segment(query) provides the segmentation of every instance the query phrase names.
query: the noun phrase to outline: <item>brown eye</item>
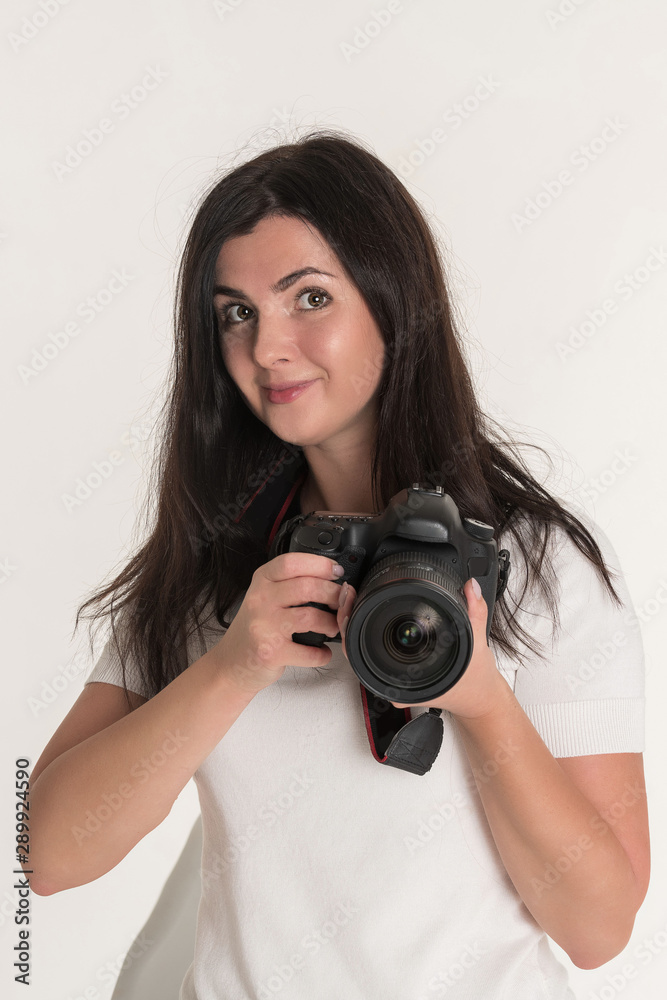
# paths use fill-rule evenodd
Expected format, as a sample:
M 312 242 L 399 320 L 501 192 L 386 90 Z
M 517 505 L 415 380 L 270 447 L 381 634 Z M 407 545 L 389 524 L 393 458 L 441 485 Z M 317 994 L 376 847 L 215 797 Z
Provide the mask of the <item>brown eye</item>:
M 298 298 L 300 302 L 304 297 L 309 304 L 310 308 L 306 307 L 305 311 L 312 311 L 320 309 L 326 306 L 331 297 L 327 292 L 321 289 L 313 288 L 302 290 Z
M 235 310 L 246 310 L 246 312 L 252 312 L 248 306 L 238 303 L 229 306 L 223 313 L 223 321 L 225 324 L 236 325 L 245 321 L 246 316 L 240 318 L 237 313 L 236 318 L 232 319 Z

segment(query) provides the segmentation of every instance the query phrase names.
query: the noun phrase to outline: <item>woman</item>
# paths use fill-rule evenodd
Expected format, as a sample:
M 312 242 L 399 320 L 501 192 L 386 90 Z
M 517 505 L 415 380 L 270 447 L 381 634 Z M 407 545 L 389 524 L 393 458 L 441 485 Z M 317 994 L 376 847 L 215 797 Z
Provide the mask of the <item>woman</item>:
M 44 751 L 31 776 L 33 888 L 44 895 L 91 881 L 115 866 L 164 817 L 191 776 L 197 782 L 203 821 L 202 889 L 194 960 L 181 989 L 181 998 L 417 998 L 437 995 L 494 998 L 572 997 L 564 968 L 549 949 L 547 934 L 582 968 L 596 968 L 625 948 L 649 879 L 649 844 L 643 770 L 643 664 L 640 634 L 628 626 L 631 603 L 612 546 L 594 522 L 575 515 L 537 483 L 511 442 L 502 441 L 476 403 L 433 236 L 418 206 L 394 174 L 357 140 L 323 130 L 257 156 L 216 182 L 194 217 L 179 273 L 175 363 L 157 475 L 158 506 L 151 535 L 121 574 L 87 602 L 111 617 L 113 633 L 79 699 Z M 416 482 L 442 486 L 464 516 L 487 522 L 511 555 L 513 573 L 495 608 L 487 644 L 487 607 L 473 578 L 463 588 L 474 637 L 473 655 L 464 676 L 438 699 L 408 707 L 406 718 L 443 708 L 444 743 L 429 773 L 419 776 L 378 764 L 369 747 L 357 679 L 342 648 L 293 643 L 294 632 L 344 633 L 357 592 L 339 586 L 327 556 L 292 551 L 267 560 L 268 547 L 285 518 L 315 510 L 381 513 L 395 494 Z

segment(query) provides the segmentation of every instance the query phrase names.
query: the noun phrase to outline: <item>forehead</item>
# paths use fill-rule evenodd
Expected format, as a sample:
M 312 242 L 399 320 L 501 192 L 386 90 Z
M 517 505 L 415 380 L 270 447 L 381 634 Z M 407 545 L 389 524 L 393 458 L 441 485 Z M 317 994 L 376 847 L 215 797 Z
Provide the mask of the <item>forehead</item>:
M 272 278 L 279 278 L 285 271 L 305 265 L 321 265 L 329 270 L 338 261 L 321 232 L 300 218 L 280 216 L 271 216 L 261 220 L 250 233 L 228 239 L 221 247 L 216 262 L 216 277 L 220 280 L 225 279 L 230 285 L 235 272 L 251 275 L 270 272 Z

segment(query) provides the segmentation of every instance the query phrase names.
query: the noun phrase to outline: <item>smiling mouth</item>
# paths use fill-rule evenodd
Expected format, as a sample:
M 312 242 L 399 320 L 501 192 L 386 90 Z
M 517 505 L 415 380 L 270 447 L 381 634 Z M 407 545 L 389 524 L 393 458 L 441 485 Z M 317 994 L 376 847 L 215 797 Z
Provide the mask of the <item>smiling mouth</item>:
M 262 389 L 271 403 L 287 403 L 297 398 L 319 380 L 315 379 L 304 383 L 298 383 L 282 390 L 272 388 L 262 387 Z
M 281 392 L 304 385 L 308 384 L 313 381 L 315 381 L 315 379 L 311 380 L 305 380 L 293 383 L 278 385 L 261 386 L 269 391 L 277 391 Z

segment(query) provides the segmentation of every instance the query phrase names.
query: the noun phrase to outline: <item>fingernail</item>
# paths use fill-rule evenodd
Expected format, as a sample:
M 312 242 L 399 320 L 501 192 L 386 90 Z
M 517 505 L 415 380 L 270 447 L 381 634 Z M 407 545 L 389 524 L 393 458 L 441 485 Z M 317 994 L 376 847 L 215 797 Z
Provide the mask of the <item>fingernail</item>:
M 334 576 L 339 577 L 343 576 L 345 571 L 343 567 L 337 563 L 332 567 L 332 572 Z
M 341 588 L 341 591 L 339 599 L 339 607 L 342 608 L 345 603 L 348 591 L 348 584 L 346 581 Z
M 472 583 L 472 588 L 475 595 L 478 600 L 482 598 L 482 592 L 480 586 L 478 582 L 474 577 L 471 581 Z

